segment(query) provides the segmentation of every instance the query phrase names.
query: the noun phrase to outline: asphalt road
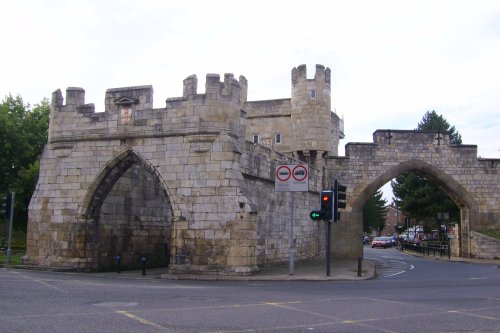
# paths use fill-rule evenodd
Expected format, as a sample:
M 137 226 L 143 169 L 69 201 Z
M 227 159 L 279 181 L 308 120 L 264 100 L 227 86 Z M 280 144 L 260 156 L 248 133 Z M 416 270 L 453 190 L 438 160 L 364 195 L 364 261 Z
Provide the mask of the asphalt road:
M 231 281 L 179 281 L 125 277 L 114 274 L 56 273 L 0 268 L 0 332 L 225 332 L 469 332 L 500 332 L 500 269 L 493 265 L 441 261 L 402 254 L 393 249 L 372 249 L 365 246 L 365 257 L 377 261 L 377 277 L 373 280 L 316 282 L 284 281 L 259 282 Z

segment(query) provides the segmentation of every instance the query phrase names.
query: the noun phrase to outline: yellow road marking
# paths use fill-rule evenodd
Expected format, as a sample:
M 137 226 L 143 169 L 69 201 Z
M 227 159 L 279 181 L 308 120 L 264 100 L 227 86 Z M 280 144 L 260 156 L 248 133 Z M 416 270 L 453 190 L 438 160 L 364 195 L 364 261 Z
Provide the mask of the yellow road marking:
M 123 315 L 129 318 L 137 321 L 145 325 L 160 329 L 165 330 L 167 330 L 167 328 L 153 322 L 137 316 L 133 314 L 128 312 L 129 311 L 119 310 L 121 311 L 116 311 L 116 313 Z

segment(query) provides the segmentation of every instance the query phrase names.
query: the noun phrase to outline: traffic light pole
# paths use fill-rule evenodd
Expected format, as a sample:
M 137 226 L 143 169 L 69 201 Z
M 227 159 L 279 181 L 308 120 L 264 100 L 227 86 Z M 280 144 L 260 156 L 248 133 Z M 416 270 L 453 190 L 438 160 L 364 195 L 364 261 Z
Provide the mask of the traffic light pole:
M 294 267 L 295 249 L 294 228 L 294 216 L 295 196 L 293 190 L 291 193 L 291 215 L 290 230 L 289 259 L 289 275 L 292 276 L 294 275 Z
M 14 202 L 15 193 L 11 191 L 11 195 L 10 200 L 11 200 L 10 209 L 9 227 L 8 238 L 8 246 L 7 253 L 6 264 L 9 264 L 12 252 L 11 247 L 12 234 L 13 222 Z
M 330 259 L 331 253 L 331 226 L 332 222 L 333 221 L 329 220 L 327 222 L 327 236 L 326 243 L 327 241 L 326 248 L 326 276 L 330 276 L 330 265 L 331 257 Z

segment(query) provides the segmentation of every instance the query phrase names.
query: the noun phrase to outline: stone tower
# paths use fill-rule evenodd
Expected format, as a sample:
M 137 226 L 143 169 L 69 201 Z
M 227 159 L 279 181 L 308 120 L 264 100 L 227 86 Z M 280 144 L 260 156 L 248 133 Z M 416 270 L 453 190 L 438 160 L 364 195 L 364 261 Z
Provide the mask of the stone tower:
M 307 72 L 306 65 L 301 65 L 292 69 L 291 119 L 291 123 L 292 139 L 291 150 L 296 157 L 302 160 L 307 160 L 314 164 L 318 157 L 336 156 L 339 141 L 338 128 L 338 118 L 331 112 L 331 91 L 330 80 L 331 70 L 321 65 L 316 65 L 316 70 L 314 79 L 307 79 Z

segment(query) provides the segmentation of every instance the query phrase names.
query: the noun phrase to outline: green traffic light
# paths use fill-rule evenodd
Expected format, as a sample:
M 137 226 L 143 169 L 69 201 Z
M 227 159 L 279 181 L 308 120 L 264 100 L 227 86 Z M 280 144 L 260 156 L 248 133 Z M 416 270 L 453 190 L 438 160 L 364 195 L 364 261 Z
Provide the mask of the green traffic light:
M 314 220 L 319 220 L 321 219 L 321 215 L 320 212 L 315 210 L 316 211 L 311 211 L 310 216 L 311 219 Z

